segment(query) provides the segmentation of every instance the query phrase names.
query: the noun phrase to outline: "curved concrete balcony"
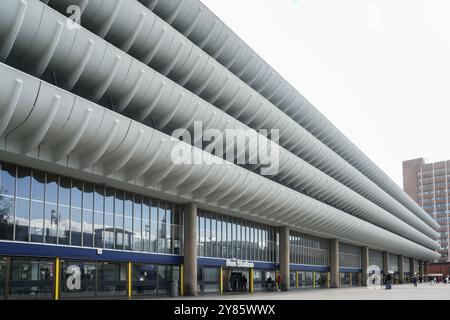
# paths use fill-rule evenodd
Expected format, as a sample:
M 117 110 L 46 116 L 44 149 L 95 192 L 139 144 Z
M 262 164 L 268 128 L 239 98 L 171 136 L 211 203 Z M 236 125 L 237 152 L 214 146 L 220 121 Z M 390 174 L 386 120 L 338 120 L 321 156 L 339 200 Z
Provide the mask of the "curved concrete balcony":
M 330 170 L 330 162 L 325 164 L 321 160 L 324 154 L 329 152 L 328 148 L 322 144 L 320 140 L 308 137 L 312 144 L 299 144 L 309 133 L 283 112 L 276 108 L 274 104 L 244 82 L 184 36 L 136 0 L 124 0 L 120 2 L 93 0 L 86 2 L 82 0 L 49 0 L 48 4 L 62 13 L 65 13 L 69 5 L 77 5 L 83 10 L 82 25 L 119 48 L 148 65 L 154 69 L 252 128 L 275 128 L 280 130 L 280 144 L 336 179 L 341 178 L 336 172 L 343 172 L 355 176 L 356 170 L 343 159 L 338 159 L 336 171 Z M 420 211 L 418 217 L 427 222 L 430 226 L 437 227 L 433 219 L 424 212 Z M 360 192 L 352 181 L 348 181 L 346 185 Z M 322 147 L 313 149 L 312 143 Z M 234 55 L 235 60 L 239 55 Z M 302 109 L 297 108 L 298 113 Z M 382 207 L 389 211 L 388 207 Z
M 293 87 L 274 70 L 213 13 L 198 0 L 138 0 L 143 4 L 174 27 L 243 81 L 270 101 L 362 173 L 374 182 L 408 209 L 434 228 L 438 227 L 425 211 L 421 208 L 391 179 L 308 101 Z
M 434 260 L 438 255 L 432 250 L 304 195 L 231 163 L 226 163 L 211 154 L 174 139 L 165 134 L 10 67 L 0 63 L 0 138 L 2 158 L 13 157 L 20 162 L 48 168 L 68 174 L 85 175 L 95 182 L 116 181 L 147 194 L 151 191 L 168 193 L 181 202 L 193 201 L 212 207 L 219 212 L 224 211 L 243 217 L 248 217 L 276 225 L 288 225 L 295 230 L 341 240 L 420 259 Z M 198 154 L 208 160 L 210 164 L 175 164 L 171 154 L 181 146 Z
M 199 119 L 213 127 L 222 129 L 248 129 L 248 127 L 152 70 L 138 61 L 85 30 L 71 30 L 61 26 L 61 33 L 56 40 L 54 32 L 48 32 L 66 21 L 59 14 L 36 1 L 16 1 L 18 8 L 8 7 L 20 11 L 22 3 L 30 3 L 43 12 L 41 20 L 47 22 L 40 25 L 34 39 L 25 35 L 34 29 L 19 28 L 15 40 L 8 53 L 8 62 L 14 65 L 18 65 L 37 75 L 45 75 L 57 74 L 59 84 L 94 101 L 100 101 L 108 106 L 112 100 L 118 111 L 144 122 L 150 116 L 158 121 L 162 129 L 179 128 L 192 128 L 193 119 Z M 384 227 L 416 241 L 425 241 L 430 248 L 437 245 L 415 233 L 408 223 L 432 238 L 437 238 L 438 234 L 430 227 L 425 224 L 392 199 L 390 203 L 397 205 L 398 209 L 392 211 L 395 217 L 342 185 L 287 151 L 281 147 L 280 152 L 280 171 L 277 178 L 281 183 L 292 186 L 339 208 L 373 223 Z M 31 41 L 31 46 L 25 43 L 28 48 L 26 56 L 20 53 L 20 44 L 15 43 L 24 38 Z M 33 7 L 26 7 L 23 14 L 29 22 L 33 17 L 26 17 L 27 12 L 33 12 Z M 332 163 L 335 154 L 329 151 L 328 160 L 324 165 Z M 363 186 L 371 181 L 359 174 Z M 2 39 L 7 39 L 10 29 L 6 28 Z M 366 198 L 378 199 L 370 193 L 365 193 Z M 378 194 L 381 204 L 389 203 Z M 0 44 L 5 48 L 9 42 L 2 40 Z M 45 66 L 39 65 L 40 61 L 47 61 Z M 60 39 L 70 39 L 65 42 Z

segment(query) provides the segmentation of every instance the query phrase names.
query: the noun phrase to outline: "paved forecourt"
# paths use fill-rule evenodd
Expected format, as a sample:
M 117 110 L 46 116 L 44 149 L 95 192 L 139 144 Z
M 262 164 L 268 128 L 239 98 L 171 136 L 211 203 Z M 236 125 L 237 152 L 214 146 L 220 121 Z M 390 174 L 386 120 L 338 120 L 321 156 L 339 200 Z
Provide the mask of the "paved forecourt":
M 369 289 L 366 287 L 358 287 L 334 289 L 325 289 L 279 292 L 265 292 L 250 294 L 236 294 L 214 295 L 206 295 L 194 297 L 178 297 L 181 299 L 208 299 L 241 300 L 450 300 L 450 284 L 438 284 L 432 285 L 429 283 L 422 283 L 415 287 L 411 284 L 403 285 L 393 285 L 391 290 L 379 289 Z

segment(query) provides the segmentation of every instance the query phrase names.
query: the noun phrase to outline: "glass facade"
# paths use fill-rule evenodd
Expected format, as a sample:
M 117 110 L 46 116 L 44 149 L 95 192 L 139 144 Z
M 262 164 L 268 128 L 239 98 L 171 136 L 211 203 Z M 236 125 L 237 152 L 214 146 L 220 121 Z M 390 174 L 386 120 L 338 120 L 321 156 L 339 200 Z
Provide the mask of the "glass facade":
M 329 266 L 329 240 L 310 235 L 303 234 L 291 232 L 290 235 L 290 263 L 309 265 L 325 266 Z
M 278 237 L 278 233 L 275 227 L 265 225 L 238 218 L 216 214 L 200 210 L 198 212 L 198 239 L 197 243 L 198 251 L 198 256 L 220 258 L 233 258 L 245 260 L 262 261 L 266 261 L 273 262 L 277 261 L 278 249 L 277 241 Z
M 355 268 L 361 268 L 361 248 L 356 246 L 344 243 L 340 243 L 339 246 L 339 261 L 340 267 Z
M 358 273 L 344 272 L 340 272 L 340 285 L 343 286 L 361 286 L 361 273 L 357 272 Z
M 37 259 L 13 258 L 10 260 L 11 266 L 11 270 L 9 276 L 9 280 L 8 284 L 9 288 L 8 297 L 10 299 L 28 299 L 32 298 L 45 299 L 51 299 L 54 291 L 54 264 L 53 260 Z
M 198 292 L 203 294 L 208 293 L 218 293 L 220 289 L 220 268 L 216 267 L 207 267 L 199 266 L 197 272 L 197 280 Z
M 132 264 L 132 293 L 137 296 L 154 295 L 167 295 L 169 292 L 169 288 L 171 280 L 179 281 L 180 271 L 179 266 L 148 264 Z
M 49 173 L 6 163 L 1 163 L 0 186 L 0 240 L 57 244 L 65 245 L 172 254 L 182 254 L 181 231 L 181 209 L 180 205 L 144 196 Z
M 369 249 L 369 266 L 377 266 L 381 272 L 382 270 L 383 272 L 383 253 L 380 251 Z
M 253 273 L 254 283 L 253 282 L 254 287 L 254 291 L 258 291 L 269 290 L 267 291 L 275 290 L 275 271 L 273 270 L 261 270 L 255 269 Z
M 315 288 L 326 288 L 327 286 L 327 273 L 325 272 L 315 272 L 314 276 L 315 282 Z
M 399 271 L 398 264 L 398 256 L 393 254 L 389 254 L 389 271 L 397 272 Z
M 60 259 L 59 299 L 90 299 L 98 297 L 119 297 L 126 298 L 128 294 L 128 286 L 129 276 L 127 262 L 104 262 Z M 53 299 L 55 294 L 55 281 L 56 261 L 48 259 L 11 257 L 0 257 L 0 299 Z M 137 297 L 151 295 L 169 295 L 171 280 L 180 281 L 180 267 L 175 265 L 141 264 L 131 264 L 131 295 Z M 8 287 L 8 292 L 4 291 Z
M 296 288 L 297 283 L 295 278 L 298 277 L 298 289 L 317 288 L 328 288 L 327 277 L 327 272 L 311 271 L 297 271 L 291 273 L 291 280 L 290 285 L 291 289 Z
M 296 288 L 297 286 L 297 282 L 296 284 L 297 278 L 297 272 L 295 271 L 290 271 L 289 280 L 289 284 L 290 288 Z
M 299 271 L 299 287 L 302 288 L 312 288 L 313 286 L 313 272 L 311 271 Z
M 404 257 L 403 258 L 403 272 L 406 273 L 410 273 L 410 258 Z
M 97 295 L 102 296 L 126 296 L 127 292 L 127 263 L 101 262 L 97 264 L 98 272 L 98 276 Z
M 92 297 L 96 295 L 97 266 L 95 262 L 90 262 L 71 260 L 61 260 L 60 263 L 60 292 L 61 298 L 80 297 Z

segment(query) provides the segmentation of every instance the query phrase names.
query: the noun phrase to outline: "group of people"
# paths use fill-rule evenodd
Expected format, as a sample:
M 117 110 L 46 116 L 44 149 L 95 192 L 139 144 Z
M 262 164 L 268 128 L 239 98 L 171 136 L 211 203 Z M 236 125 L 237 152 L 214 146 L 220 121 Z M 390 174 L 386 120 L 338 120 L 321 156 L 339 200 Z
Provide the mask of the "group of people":
M 418 282 L 422 283 L 423 281 L 423 280 L 422 276 L 413 275 L 411 279 L 412 284 L 413 282 L 414 287 L 417 287 Z
M 388 273 L 384 279 L 385 289 L 388 290 L 392 289 L 392 275 Z M 419 282 L 422 283 L 424 279 L 421 275 L 413 275 L 411 278 L 411 283 L 416 287 Z M 428 280 L 432 286 L 435 283 L 439 284 L 440 278 L 441 277 L 428 277 Z M 446 277 L 442 279 L 442 282 L 446 284 L 449 283 L 449 276 L 446 276 Z
M 431 285 L 438 284 L 442 281 L 443 284 L 448 284 L 449 282 L 449 277 L 448 275 L 446 276 L 441 279 L 441 277 L 437 277 L 435 276 L 433 277 L 429 276 L 429 280 Z
M 237 274 L 232 273 L 229 280 L 230 284 L 230 288 L 232 292 L 245 292 L 247 291 L 247 287 L 248 281 L 247 277 L 244 273 L 241 277 L 240 275 L 236 273 Z M 271 291 L 272 290 L 282 291 L 281 290 L 281 286 L 282 278 L 281 274 L 277 274 L 277 275 L 274 282 L 270 275 L 266 279 L 266 289 Z
M 279 272 L 276 277 L 276 286 L 274 283 L 270 275 L 269 276 L 266 280 L 266 289 L 270 291 L 276 289 L 277 291 L 281 291 L 281 288 L 282 276 Z
M 428 282 L 430 282 L 430 285 L 438 284 L 442 281 L 443 284 L 449 284 L 450 279 L 448 275 L 446 276 L 441 278 L 441 277 L 432 276 L 428 276 Z M 423 280 L 422 276 L 418 276 L 414 275 L 412 278 L 412 282 L 416 288 L 418 282 L 422 283 L 423 281 Z

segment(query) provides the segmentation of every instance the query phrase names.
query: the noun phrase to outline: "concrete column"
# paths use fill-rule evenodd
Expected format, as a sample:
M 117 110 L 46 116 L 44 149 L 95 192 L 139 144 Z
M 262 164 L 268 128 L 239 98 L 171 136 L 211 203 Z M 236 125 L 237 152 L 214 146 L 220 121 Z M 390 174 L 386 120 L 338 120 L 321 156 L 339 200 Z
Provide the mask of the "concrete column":
M 339 263 L 339 240 L 335 239 L 331 239 L 329 245 L 329 253 L 330 275 L 330 287 L 333 288 L 339 288 L 340 284 Z
M 197 205 L 194 203 L 190 203 L 183 206 L 184 218 L 184 248 L 183 267 L 184 289 L 184 294 L 188 296 L 197 296 Z
M 290 256 L 289 239 L 289 227 L 281 227 L 279 230 L 279 258 L 280 256 L 279 265 L 280 273 L 282 277 L 281 290 L 285 291 L 289 291 L 290 281 L 290 269 L 289 260 Z
M 369 248 L 367 247 L 361 247 L 361 285 L 363 286 L 367 286 L 368 269 L 369 263 Z
M 416 260 L 414 258 L 410 258 L 410 277 L 412 278 L 415 274 L 416 273 L 415 271 L 415 267 L 416 263 L 415 265 Z
M 424 278 L 427 277 L 428 277 L 429 271 L 429 263 L 428 261 L 424 261 L 423 264 L 423 270 Z
M 421 276 L 423 276 L 423 264 L 422 260 L 418 260 L 419 274 Z
M 389 253 L 386 251 L 384 251 L 383 254 L 383 273 L 385 277 L 388 273 L 389 275 Z
M 399 283 L 404 283 L 404 278 L 403 261 L 403 257 L 404 256 L 400 255 L 398 257 L 398 262 L 399 278 Z

